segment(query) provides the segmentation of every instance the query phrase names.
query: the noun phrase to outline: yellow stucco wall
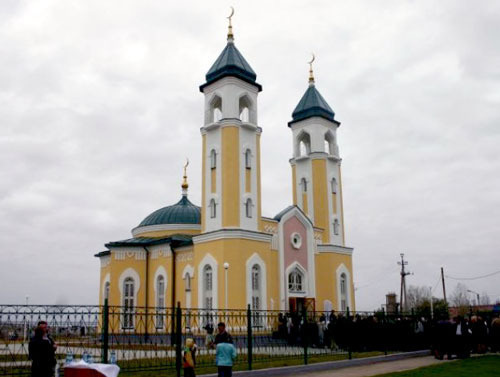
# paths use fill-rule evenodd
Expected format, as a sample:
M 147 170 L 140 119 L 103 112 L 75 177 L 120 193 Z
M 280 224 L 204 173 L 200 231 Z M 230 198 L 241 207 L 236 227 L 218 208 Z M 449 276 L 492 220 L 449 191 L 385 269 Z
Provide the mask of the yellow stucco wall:
M 235 126 L 228 126 L 221 129 L 222 139 L 222 152 L 221 156 L 222 162 L 222 227 L 236 227 L 240 226 L 240 195 L 239 172 L 239 163 L 240 159 L 239 150 L 239 128 Z
M 257 164 L 256 168 L 257 170 L 256 174 L 257 178 L 257 210 L 258 228 L 261 232 L 263 229 L 262 219 L 261 202 L 262 201 L 261 194 L 261 162 L 260 143 L 260 139 L 261 135 L 257 133 L 256 138 L 256 159 Z
M 314 225 L 324 229 L 322 242 L 327 243 L 329 242 L 329 228 L 330 230 L 328 215 L 328 193 L 326 169 L 326 159 L 313 159 L 312 162 L 313 187 L 314 209 Z
M 223 266 L 225 262 L 229 263 L 228 276 L 228 307 L 232 309 L 246 309 L 246 261 L 256 252 L 264 262 L 266 266 L 267 276 L 267 306 L 269 309 L 271 297 L 276 304 L 278 291 L 277 280 L 269 277 L 274 275 L 269 273 L 277 263 L 277 251 L 270 251 L 270 243 L 243 239 L 226 239 L 206 242 L 195 245 L 194 264 L 196 268 L 195 274 L 199 280 L 198 267 L 205 256 L 208 252 L 217 262 L 218 286 L 217 294 L 218 296 L 218 308 L 224 308 L 225 304 L 225 272 Z M 193 303 L 198 304 L 198 289 L 193 295 Z
M 350 284 L 350 291 L 352 307 L 348 308 L 352 311 L 355 310 L 355 302 L 353 280 L 353 275 L 352 256 L 338 253 L 320 253 L 315 255 L 316 281 L 316 308 L 319 310 L 323 310 L 323 304 L 324 300 L 329 300 L 332 302 L 334 310 L 339 310 L 338 306 L 337 281 L 337 269 L 341 264 L 345 265 L 350 274 L 351 279 Z

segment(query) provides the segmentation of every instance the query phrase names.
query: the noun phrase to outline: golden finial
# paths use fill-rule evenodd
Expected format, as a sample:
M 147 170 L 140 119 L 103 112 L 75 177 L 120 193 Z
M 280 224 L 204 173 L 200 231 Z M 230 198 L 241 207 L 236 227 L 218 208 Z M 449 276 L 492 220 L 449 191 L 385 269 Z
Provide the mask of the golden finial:
M 189 160 L 190 159 L 186 158 L 186 163 L 184 166 L 184 170 L 183 181 L 181 186 L 183 195 L 187 195 L 187 190 L 189 186 L 187 180 L 187 168 L 189 164 Z
M 308 63 L 310 67 L 309 72 L 309 84 L 312 85 L 315 83 L 314 75 L 313 73 L 312 64 L 315 60 L 315 56 L 313 52 L 312 54 L 312 59 Z
M 232 28 L 232 23 L 231 23 L 233 15 L 234 15 L 234 9 L 231 5 L 231 14 L 227 17 L 229 21 L 228 29 L 228 33 L 227 38 L 228 38 L 228 42 L 232 42 L 234 38 Z

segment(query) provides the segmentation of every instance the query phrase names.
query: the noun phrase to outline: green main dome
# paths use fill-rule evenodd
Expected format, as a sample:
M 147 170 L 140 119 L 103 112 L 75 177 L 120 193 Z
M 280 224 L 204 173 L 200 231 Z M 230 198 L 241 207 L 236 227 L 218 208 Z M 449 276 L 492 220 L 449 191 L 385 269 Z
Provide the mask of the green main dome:
M 140 223 L 138 227 L 166 224 L 201 224 L 201 208 L 190 202 L 186 195 L 184 195 L 179 202 L 173 205 L 161 208 L 155 211 L 149 215 Z

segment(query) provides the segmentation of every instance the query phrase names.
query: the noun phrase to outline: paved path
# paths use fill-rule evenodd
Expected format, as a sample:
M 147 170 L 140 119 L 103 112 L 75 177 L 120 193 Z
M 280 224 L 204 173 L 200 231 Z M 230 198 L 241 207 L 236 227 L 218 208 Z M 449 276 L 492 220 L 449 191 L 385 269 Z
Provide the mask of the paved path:
M 307 373 L 301 373 L 301 376 L 306 377 L 361 377 L 374 376 L 380 374 L 389 373 L 413 369 L 436 364 L 450 362 L 445 360 L 443 361 L 435 359 L 433 356 L 426 356 L 424 357 L 409 358 L 407 359 L 394 361 L 380 362 L 372 364 L 360 366 L 349 367 L 327 371 Z

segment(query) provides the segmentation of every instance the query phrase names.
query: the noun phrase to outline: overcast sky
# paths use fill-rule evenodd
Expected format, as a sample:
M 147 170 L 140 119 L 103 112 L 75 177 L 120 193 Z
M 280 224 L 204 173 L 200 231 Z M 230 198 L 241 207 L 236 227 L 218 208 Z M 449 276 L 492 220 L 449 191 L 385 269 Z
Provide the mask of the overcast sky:
M 236 45 L 253 68 L 264 90 L 259 97 L 259 124 L 262 128 L 262 175 L 263 215 L 271 217 L 292 202 L 290 165 L 293 144 L 287 122 L 307 86 L 308 66 L 311 50 L 318 56 L 314 65 L 317 87 L 342 122 L 338 135 L 343 171 L 343 187 L 347 245 L 354 247 L 354 277 L 358 310 L 378 309 L 389 290 L 399 292 L 399 253 L 404 252 L 409 262 L 408 285 L 434 286 L 434 295 L 442 297 L 441 287 L 437 284 L 441 265 L 451 277 L 474 277 L 500 270 L 500 32 L 500 2 L 496 1 L 213 1 L 50 0 L 38 1 L 2 0 L 0 4 L 0 225 L 0 303 L 23 303 L 27 294 L 31 303 L 97 303 L 99 263 L 94 256 L 107 242 L 131 237 L 130 230 L 152 211 L 178 201 L 184 157 L 189 157 L 190 200 L 201 204 L 201 138 L 199 130 L 203 117 L 203 95 L 197 90 L 209 68 L 225 46 L 229 5 L 237 9 L 233 21 Z M 489 278 L 465 281 L 467 288 L 500 300 L 500 273 Z M 447 278 L 447 288 L 450 293 L 458 281 Z

